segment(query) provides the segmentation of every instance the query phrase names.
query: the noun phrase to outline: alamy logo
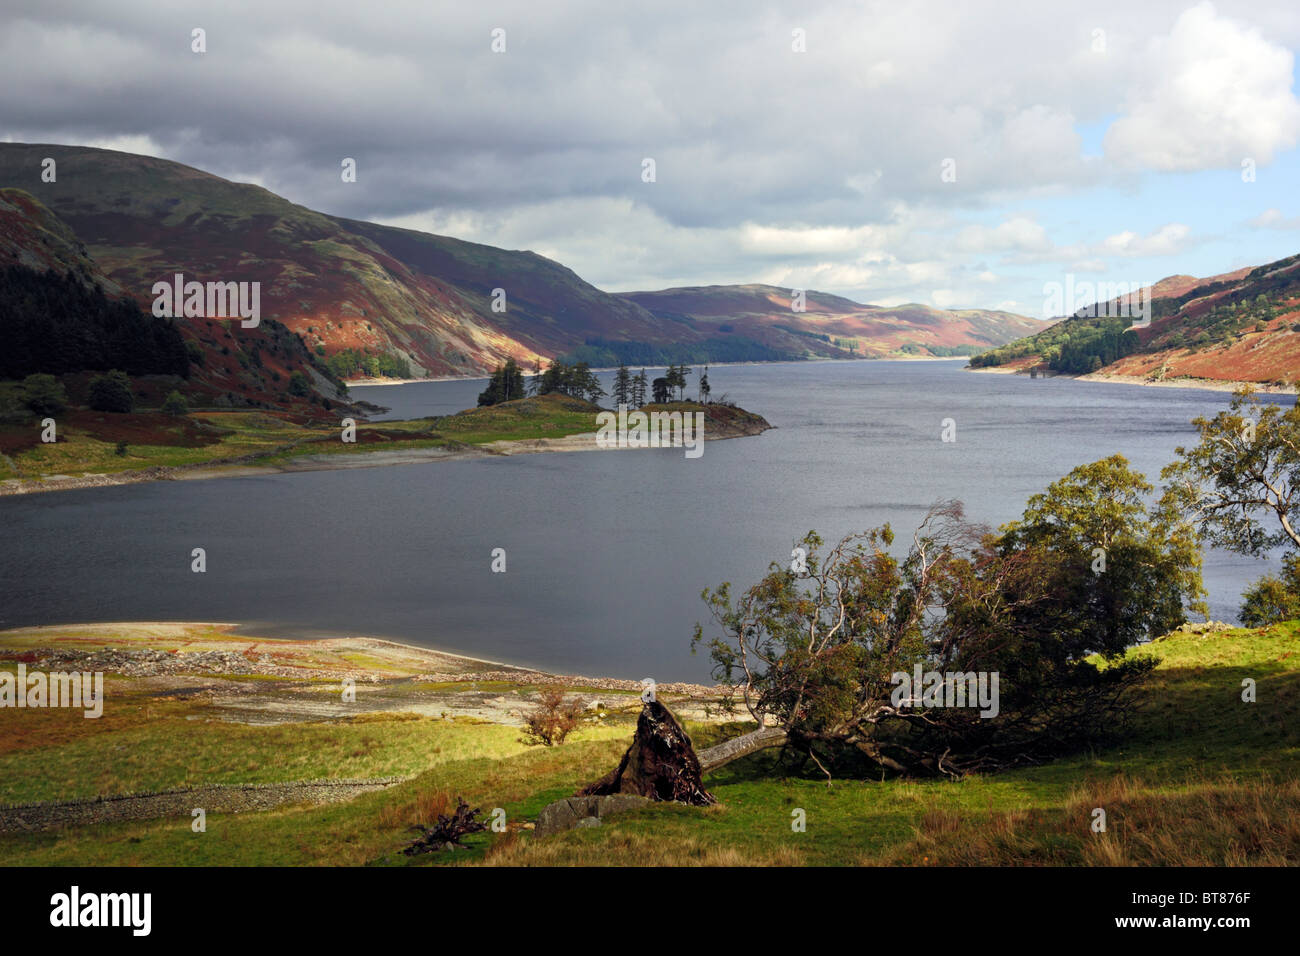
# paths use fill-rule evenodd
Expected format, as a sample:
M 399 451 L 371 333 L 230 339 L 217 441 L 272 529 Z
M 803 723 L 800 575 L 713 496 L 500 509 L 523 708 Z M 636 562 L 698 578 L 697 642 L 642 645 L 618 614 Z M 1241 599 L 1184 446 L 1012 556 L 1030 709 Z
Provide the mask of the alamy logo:
M 1134 319 L 1132 328 L 1144 328 L 1150 325 L 1152 283 L 1128 282 L 1076 282 L 1073 274 L 1066 273 L 1065 282 L 1046 282 L 1043 288 L 1044 299 L 1043 318 L 1051 318 L 1067 314 L 1079 317 L 1125 317 Z
M 99 718 L 103 711 L 103 672 L 57 672 L 48 674 L 37 671 L 28 673 L 25 663 L 18 663 L 17 674 L 0 670 L 0 708 L 83 708 L 85 718 Z
M 184 273 L 176 273 L 172 282 L 160 281 L 154 284 L 151 291 L 155 297 L 152 308 L 153 315 L 162 318 L 241 318 L 241 327 L 254 328 L 260 323 L 260 282 L 213 282 L 185 281 Z
M 82 893 L 77 885 L 73 885 L 68 893 L 56 893 L 51 898 L 50 925 L 56 927 L 130 927 L 136 937 L 149 936 L 151 929 L 151 893 Z
M 638 410 L 629 413 L 625 404 L 619 404 L 617 413 L 603 410 L 596 417 L 598 427 L 596 442 L 599 448 L 685 447 L 685 458 L 699 458 L 703 453 L 704 429 L 705 417 L 703 412 L 688 413 L 674 412 L 645 412 Z
M 923 671 L 921 665 L 917 663 L 913 674 L 894 672 L 891 676 L 891 682 L 897 685 L 891 695 L 891 704 L 896 708 L 951 708 L 980 707 L 980 718 L 993 718 L 999 714 L 999 672 L 957 672 Z

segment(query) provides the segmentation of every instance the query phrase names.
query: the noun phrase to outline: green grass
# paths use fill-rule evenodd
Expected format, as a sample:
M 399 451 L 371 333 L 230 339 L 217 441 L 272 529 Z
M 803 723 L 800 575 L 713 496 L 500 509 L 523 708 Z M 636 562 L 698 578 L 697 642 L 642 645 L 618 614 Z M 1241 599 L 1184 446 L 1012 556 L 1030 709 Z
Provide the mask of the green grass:
M 0 803 L 10 804 L 124 794 L 207 784 L 268 783 L 333 778 L 362 778 L 412 775 L 449 762 L 485 757 L 504 759 L 527 751 L 518 728 L 460 718 L 454 721 L 399 713 L 368 714 L 347 720 L 256 726 L 229 723 L 204 716 L 202 708 L 185 707 L 172 702 L 123 701 L 115 698 L 112 709 L 123 727 L 102 735 L 89 726 L 86 733 L 40 749 L 38 760 L 29 748 L 0 754 Z M 626 728 L 592 727 L 579 730 L 574 739 L 609 737 L 626 734 Z M 41 737 L 40 721 L 58 712 L 40 711 L 28 727 L 29 739 Z M 149 708 L 143 720 L 130 720 L 124 709 Z M 76 712 L 75 719 L 94 725 Z
M 277 467 L 307 456 L 357 455 L 436 448 L 452 450 L 502 441 L 528 441 L 596 432 L 598 407 L 581 399 L 552 394 L 432 418 L 357 424 L 355 442 L 341 441 L 341 426 L 301 425 L 271 413 L 195 411 L 190 419 L 203 424 L 215 441 L 195 447 L 129 442 L 125 455 L 116 454 L 116 440 L 101 440 L 82 427 L 63 427 L 58 443 L 40 444 L 0 457 L 0 479 L 39 479 L 57 475 L 112 474 L 155 467 L 222 466 L 226 461 L 253 456 L 241 465 Z M 706 408 L 714 427 L 726 428 L 749 423 L 757 419 L 743 410 L 715 405 Z M 650 411 L 693 412 L 707 407 L 687 402 L 649 407 Z M 31 432 L 34 423 L 0 425 L 0 431 Z M 123 415 L 120 424 L 129 424 L 134 416 Z
M 161 721 L 135 723 L 107 735 L 5 755 L 0 774 L 8 786 L 49 793 L 54 786 L 100 789 L 108 779 L 202 782 L 361 776 L 418 771 L 416 779 L 343 805 L 209 817 L 207 834 L 193 834 L 186 819 L 0 837 L 0 855 L 22 864 L 684 864 L 1171 864 L 1300 863 L 1300 622 L 1263 630 L 1174 635 L 1132 652 L 1162 659 L 1143 693 L 1132 732 L 1120 745 L 1038 766 L 959 780 L 836 780 L 829 789 L 819 774 L 781 770 L 770 752 L 728 765 L 706 780 L 720 805 L 707 809 L 660 805 L 613 819 L 602 826 L 539 840 L 526 831 L 475 835 L 468 852 L 410 859 L 399 854 L 410 824 L 458 794 L 487 811 L 501 806 L 514 824 L 535 817 L 541 807 L 609 771 L 629 739 L 628 726 L 601 728 L 559 748 L 529 748 L 515 742 L 519 731 L 487 724 L 413 720 L 243 728 L 192 723 L 179 735 L 180 710 Z M 699 747 L 740 728 L 690 727 Z M 1091 833 L 1092 810 L 1099 806 L 1108 812 L 1108 832 Z M 1241 702 L 1241 680 L 1257 681 L 1258 702 Z M 806 813 L 806 833 L 791 829 L 794 810 Z M 34 774 L 45 782 L 13 784 L 12 778 Z
M 126 454 L 117 455 L 115 441 L 99 440 L 82 429 L 71 427 L 60 429 L 58 443 L 38 444 L 9 457 L 9 463 L 0 458 L 0 479 L 46 477 L 51 475 L 110 474 L 158 466 L 173 467 L 196 465 L 223 459 L 270 453 L 291 443 L 321 436 L 321 429 L 312 429 L 260 412 L 202 412 L 193 414 L 193 418 L 211 426 L 219 441 L 197 447 L 129 442 Z
M 356 443 L 341 441 L 341 428 L 298 424 L 264 412 L 193 412 L 191 418 L 210 425 L 218 441 L 197 447 L 129 442 L 125 456 L 116 454 L 116 441 L 99 440 L 82 428 L 62 428 L 58 443 L 40 444 L 0 458 L 0 480 L 15 478 L 37 479 L 55 475 L 110 474 L 159 466 L 172 467 L 191 466 L 256 455 L 255 465 L 278 466 L 303 455 L 363 455 L 371 452 L 458 447 L 508 441 L 562 437 L 596 430 L 595 405 L 553 394 L 437 418 L 358 424 Z M 0 426 L 13 430 L 31 430 L 34 424 Z

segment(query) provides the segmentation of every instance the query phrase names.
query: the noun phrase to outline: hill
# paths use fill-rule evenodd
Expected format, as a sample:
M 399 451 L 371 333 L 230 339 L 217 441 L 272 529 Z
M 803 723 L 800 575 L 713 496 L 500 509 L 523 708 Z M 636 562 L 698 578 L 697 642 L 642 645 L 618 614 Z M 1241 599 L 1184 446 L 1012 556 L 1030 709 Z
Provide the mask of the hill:
M 149 308 L 154 283 L 181 271 L 189 280 L 260 282 L 263 319 L 277 322 L 302 339 L 309 351 L 339 376 L 482 375 L 510 356 L 529 369 L 538 361 L 563 356 L 596 364 L 784 360 L 797 358 L 961 354 L 1009 341 L 1036 327 L 1030 318 L 976 310 L 949 312 L 916 305 L 885 309 L 811 292 L 809 312 L 795 313 L 788 308 L 790 291 L 759 285 L 613 295 L 599 290 L 562 265 L 533 252 L 509 250 L 316 212 L 254 185 L 239 184 L 175 162 L 96 148 L 0 143 L 0 185 L 16 185 L 36 198 L 69 230 L 63 240 L 84 249 L 107 279 Z M 56 181 L 41 182 L 42 160 L 56 160 Z M 189 336 L 210 353 L 211 335 Z
M 511 355 L 530 366 L 537 356 L 554 356 L 597 334 L 667 342 L 700 336 L 596 289 L 559 264 L 530 252 L 512 252 L 447 238 L 325 215 L 292 203 L 256 185 L 238 184 L 171 161 L 99 149 L 46 145 L 0 144 L 0 183 L 17 185 L 36 196 L 74 232 L 101 268 L 144 306 L 152 304 L 152 284 L 180 272 L 197 280 L 260 282 L 262 315 L 294 331 L 339 374 L 439 375 L 478 374 Z M 57 181 L 40 182 L 41 160 L 47 156 L 57 161 Z M 494 289 L 505 289 L 505 312 L 493 311 Z
M 144 405 L 159 405 L 170 390 L 182 390 L 193 402 L 212 407 L 281 407 L 317 416 L 340 398 L 341 383 L 292 333 L 273 319 L 234 334 L 228 326 L 216 320 L 159 318 L 124 284 L 107 275 L 98 259 L 66 221 L 24 189 L 0 188 L 0 332 L 6 349 L 0 360 L 0 378 L 19 379 L 36 371 L 61 375 L 74 396 L 82 396 L 90 373 L 118 367 L 136 377 L 135 392 Z M 295 372 L 303 376 L 304 387 L 295 392 L 287 387 Z
M 41 272 L 52 271 L 60 275 L 75 275 L 87 286 L 97 286 L 109 296 L 123 296 L 123 290 L 102 272 L 73 230 L 30 193 L 17 188 L 0 188 L 0 264 Z
M 1130 296 L 1106 301 L 1058 322 L 1042 332 L 975 357 L 970 364 L 974 368 L 999 367 L 1017 371 L 1026 370 L 1139 377 L 1153 381 L 1186 378 L 1219 381 L 1240 381 L 1279 386 L 1293 385 L 1300 376 L 1300 254 L 1265 265 L 1201 279 L 1183 275 L 1166 278 L 1150 288 L 1151 322 L 1144 328 L 1119 307 L 1132 304 Z
M 659 291 L 623 293 L 623 297 L 662 317 L 695 324 L 699 329 L 712 329 L 715 334 L 731 334 L 758 341 L 770 347 L 814 357 L 884 357 L 969 355 L 1037 331 L 1042 322 L 1008 312 L 981 310 L 941 310 L 918 304 L 887 307 L 868 305 L 827 293 L 806 289 L 802 311 L 792 310 L 792 289 L 759 284 L 672 288 Z

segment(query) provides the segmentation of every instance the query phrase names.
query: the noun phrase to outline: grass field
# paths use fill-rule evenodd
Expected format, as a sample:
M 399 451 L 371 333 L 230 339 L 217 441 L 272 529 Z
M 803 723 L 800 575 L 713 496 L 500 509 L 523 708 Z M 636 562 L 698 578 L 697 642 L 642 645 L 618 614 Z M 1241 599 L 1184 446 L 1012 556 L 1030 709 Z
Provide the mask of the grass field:
M 555 394 L 436 418 L 357 425 L 355 443 L 341 441 L 342 428 L 300 423 L 281 413 L 262 411 L 197 411 L 182 419 L 151 412 L 120 415 L 79 411 L 61 417 L 57 442 L 42 443 L 37 423 L 0 424 L 0 459 L 0 479 L 38 479 L 56 475 L 111 474 L 160 466 L 176 468 L 252 457 L 248 464 L 276 466 L 303 455 L 354 454 L 435 447 L 450 448 L 501 441 L 559 437 L 595 431 L 596 406 Z M 118 441 L 126 441 L 125 454 L 118 454 Z
M 209 721 L 193 701 L 119 698 L 98 722 L 60 711 L 5 712 L 0 759 L 1 800 L 10 802 L 196 784 L 415 774 L 410 780 L 344 804 L 208 817 L 206 833 L 192 833 L 188 818 L 0 836 L 0 858 L 14 864 L 560 865 L 1039 864 L 1212 865 L 1300 863 L 1300 622 L 1267 629 L 1176 633 L 1133 652 L 1162 660 L 1143 694 L 1134 731 L 1121 745 L 1049 764 L 961 780 L 836 780 L 829 789 L 819 775 L 793 775 L 776 769 L 771 752 L 728 765 L 706 780 L 720 805 L 705 810 L 664 804 L 608 820 L 601 826 L 538 839 L 520 824 L 613 766 L 631 735 L 628 721 L 590 728 L 559 748 L 527 747 L 516 727 L 388 713 L 338 721 L 259 727 Z M 505 809 L 509 831 L 471 836 L 467 852 L 408 858 L 399 853 L 409 826 L 450 807 L 458 795 L 486 811 Z M 688 724 L 698 748 L 743 728 Z M 1240 700 L 1244 678 L 1257 682 L 1257 703 Z M 1090 830 L 1097 807 L 1107 813 L 1106 833 Z M 791 829 L 796 809 L 806 814 L 806 832 Z
M 283 467 L 298 458 L 442 448 L 450 451 L 495 443 L 553 439 L 597 431 L 597 405 L 555 393 L 433 418 L 356 424 L 355 441 L 342 441 L 342 427 L 293 419 L 292 415 L 270 411 L 198 411 L 176 418 L 152 410 L 120 415 L 78 409 L 58 416 L 58 442 L 43 443 L 37 421 L 0 422 L 0 481 L 16 479 L 39 480 L 55 476 L 111 475 L 157 467 L 180 468 L 209 465 L 217 469 L 233 462 L 242 467 Z M 763 420 L 736 407 L 675 403 L 647 408 L 668 412 L 707 409 L 711 435 L 726 437 L 748 432 Z M 14 383 L 0 383 L 0 393 L 14 388 Z

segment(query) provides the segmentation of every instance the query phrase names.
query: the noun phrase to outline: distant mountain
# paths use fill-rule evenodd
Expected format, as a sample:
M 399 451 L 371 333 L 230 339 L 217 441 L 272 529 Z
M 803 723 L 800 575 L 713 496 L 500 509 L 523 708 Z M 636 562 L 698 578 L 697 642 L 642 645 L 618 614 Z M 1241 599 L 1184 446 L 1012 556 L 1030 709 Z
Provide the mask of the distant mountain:
M 789 310 L 789 290 L 744 286 L 615 295 L 603 292 L 546 257 L 318 213 L 254 185 L 238 184 L 171 161 L 94 148 L 0 143 L 0 185 L 16 185 L 33 196 L 70 230 L 64 241 L 79 245 L 104 276 L 148 309 L 154 283 L 180 273 L 199 282 L 259 281 L 262 315 L 299 335 L 310 352 L 343 377 L 375 373 L 403 376 L 481 374 L 511 356 L 526 366 L 555 357 L 652 362 L 949 354 L 1000 344 L 1032 330 L 1035 321 L 1005 313 L 973 311 L 948 312 L 917 306 L 882 309 L 815 292 L 805 314 Z M 182 331 L 210 355 L 216 342 L 185 321 Z M 56 181 L 42 182 L 42 160 L 56 160 Z
M 794 289 L 760 284 L 673 288 L 660 291 L 623 293 L 623 297 L 660 317 L 692 322 L 698 328 L 744 336 L 772 347 L 815 357 L 875 357 L 968 355 L 1017 339 L 1042 327 L 1041 321 L 1007 312 L 983 310 L 941 310 L 918 304 L 889 307 L 865 305 L 843 297 L 812 290 L 804 291 L 803 311 L 792 309 Z
M 1265 265 L 1204 278 L 1181 275 L 1169 277 L 1150 287 L 1151 308 L 1150 325 L 1143 325 L 1134 306 L 1142 300 L 1131 295 L 1096 304 L 1036 334 L 972 358 L 971 367 L 1000 367 L 1015 371 L 1041 370 L 1072 374 L 1093 373 L 1142 377 L 1157 380 L 1183 377 L 1291 385 L 1300 379 L 1300 254 Z

